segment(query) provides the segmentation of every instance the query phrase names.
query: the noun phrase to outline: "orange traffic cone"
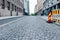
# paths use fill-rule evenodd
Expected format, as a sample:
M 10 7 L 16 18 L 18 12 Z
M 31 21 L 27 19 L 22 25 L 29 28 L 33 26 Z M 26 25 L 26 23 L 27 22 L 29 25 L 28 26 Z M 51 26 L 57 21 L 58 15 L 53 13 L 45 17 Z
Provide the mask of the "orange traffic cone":
M 48 23 L 52 22 L 51 21 L 51 17 L 48 17 Z
M 52 23 L 51 16 L 52 16 L 52 12 L 49 12 L 48 15 L 48 23 Z

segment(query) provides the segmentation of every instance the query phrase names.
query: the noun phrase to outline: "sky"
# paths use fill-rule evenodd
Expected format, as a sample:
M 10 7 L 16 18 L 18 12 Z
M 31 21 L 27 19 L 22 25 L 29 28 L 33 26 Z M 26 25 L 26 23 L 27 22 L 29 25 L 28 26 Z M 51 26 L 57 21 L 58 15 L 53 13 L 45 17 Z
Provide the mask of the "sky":
M 30 14 L 33 13 L 34 13 L 34 9 L 36 4 L 37 4 L 37 0 L 29 0 L 30 5 L 29 3 L 30 10 Z

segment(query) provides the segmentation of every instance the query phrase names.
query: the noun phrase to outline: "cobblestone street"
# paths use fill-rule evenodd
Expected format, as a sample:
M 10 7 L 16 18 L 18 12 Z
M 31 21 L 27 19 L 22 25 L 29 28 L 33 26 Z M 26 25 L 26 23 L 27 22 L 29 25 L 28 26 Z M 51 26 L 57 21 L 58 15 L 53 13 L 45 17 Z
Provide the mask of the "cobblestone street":
M 60 27 L 59 26 L 52 23 L 48 23 L 43 19 L 39 16 L 25 16 L 21 18 L 18 18 L 20 19 L 16 21 L 4 26 L 0 27 L 0 40 L 60 40 Z

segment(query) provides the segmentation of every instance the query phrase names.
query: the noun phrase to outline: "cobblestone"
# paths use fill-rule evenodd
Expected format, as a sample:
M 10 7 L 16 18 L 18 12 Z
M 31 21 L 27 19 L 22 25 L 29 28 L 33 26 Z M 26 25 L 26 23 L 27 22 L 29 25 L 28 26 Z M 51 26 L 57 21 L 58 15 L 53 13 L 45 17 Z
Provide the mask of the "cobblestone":
M 6 25 L 2 27 L 0 27 L 0 40 L 60 40 L 60 27 L 56 25 L 51 23 L 52 24 L 50 24 L 46 22 L 41 18 L 39 17 L 41 16 L 26 16 L 24 17 L 19 20 L 17 20 L 17 22 L 12 23 L 8 25 Z

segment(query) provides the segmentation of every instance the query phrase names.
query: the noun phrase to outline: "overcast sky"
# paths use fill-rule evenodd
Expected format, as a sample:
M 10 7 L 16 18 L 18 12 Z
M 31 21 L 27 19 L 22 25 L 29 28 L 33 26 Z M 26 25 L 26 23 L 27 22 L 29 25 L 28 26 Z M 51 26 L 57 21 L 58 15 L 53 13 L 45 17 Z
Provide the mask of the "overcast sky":
M 37 3 L 37 0 L 29 0 L 30 4 L 29 8 L 30 6 L 30 13 L 34 13 L 34 8 Z

